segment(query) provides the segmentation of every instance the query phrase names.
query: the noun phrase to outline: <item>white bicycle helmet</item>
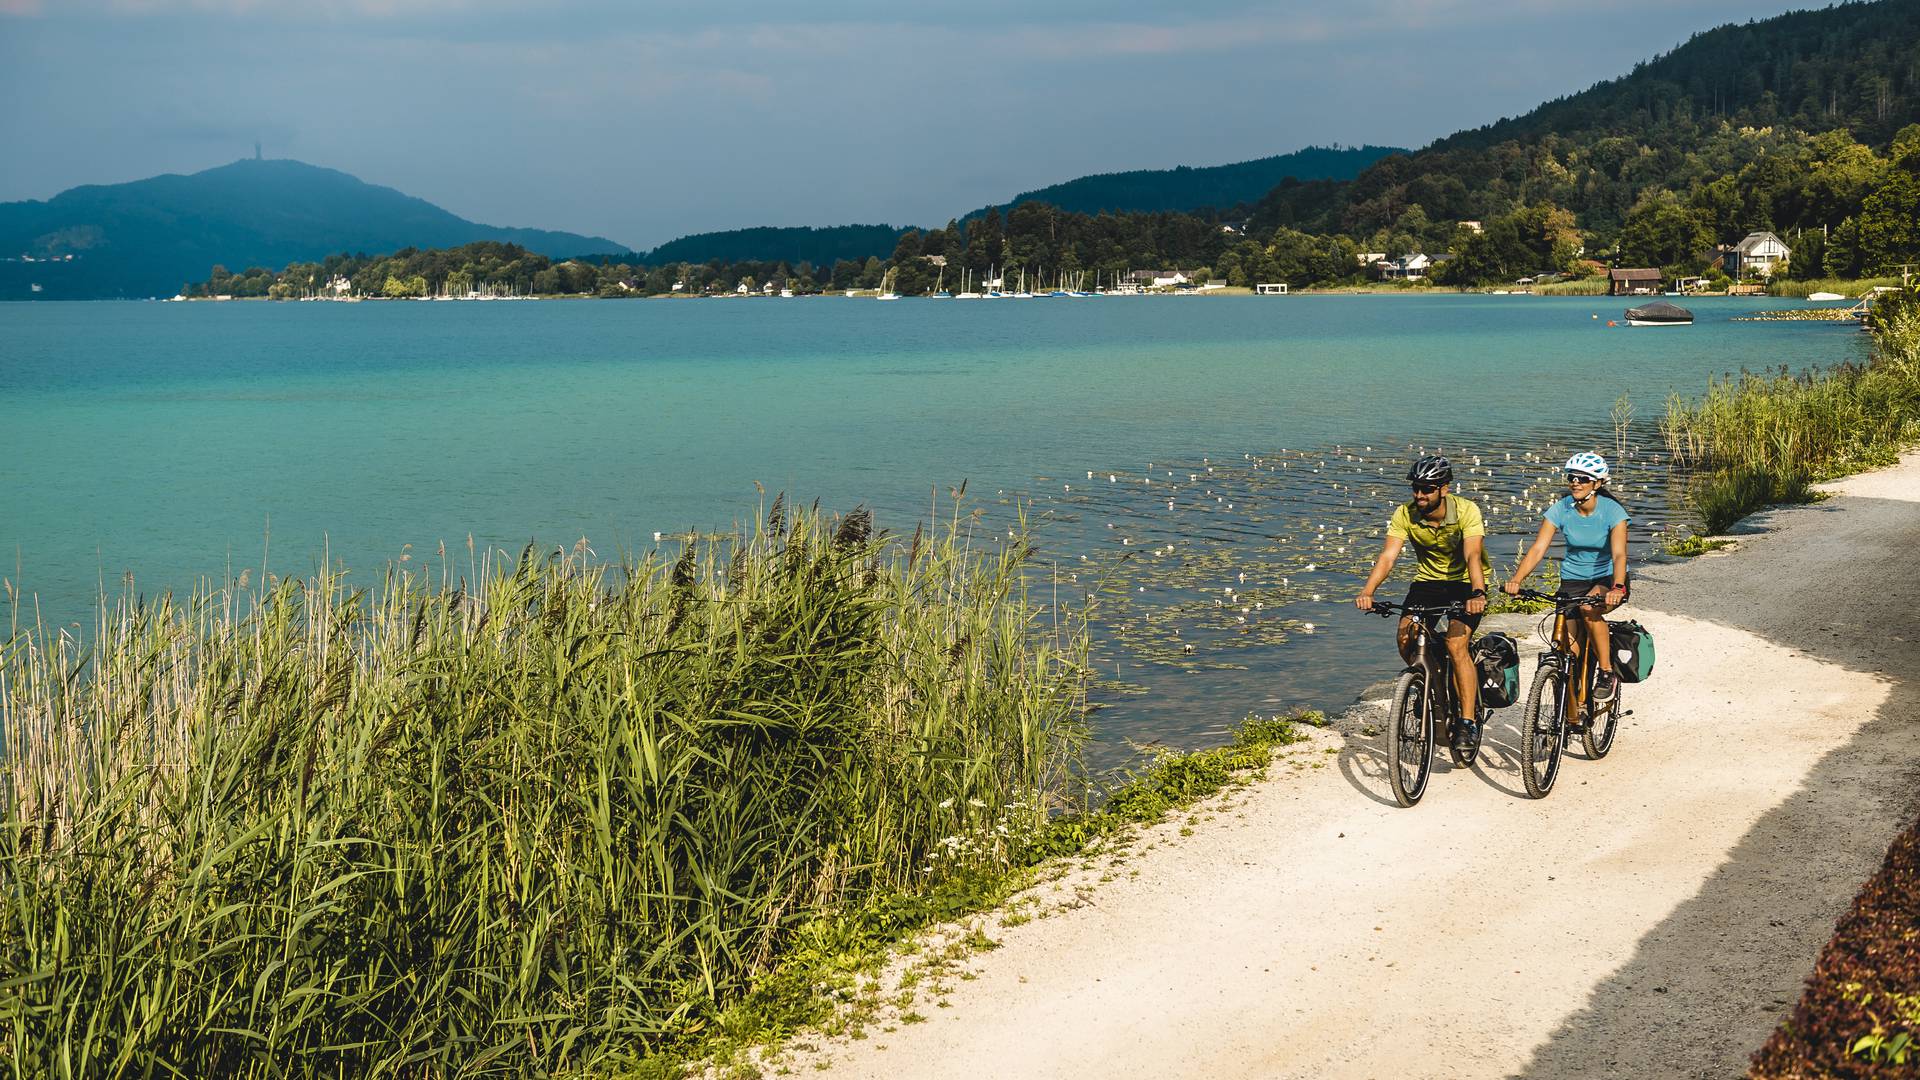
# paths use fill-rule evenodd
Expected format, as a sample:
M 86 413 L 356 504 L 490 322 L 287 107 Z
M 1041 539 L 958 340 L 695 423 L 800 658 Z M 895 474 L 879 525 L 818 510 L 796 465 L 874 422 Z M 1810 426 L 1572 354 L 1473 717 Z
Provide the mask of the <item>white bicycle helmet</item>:
M 1609 466 L 1605 459 L 1598 454 L 1590 452 L 1579 452 L 1571 456 L 1564 465 L 1567 472 L 1580 472 L 1594 477 L 1604 483 L 1609 477 Z

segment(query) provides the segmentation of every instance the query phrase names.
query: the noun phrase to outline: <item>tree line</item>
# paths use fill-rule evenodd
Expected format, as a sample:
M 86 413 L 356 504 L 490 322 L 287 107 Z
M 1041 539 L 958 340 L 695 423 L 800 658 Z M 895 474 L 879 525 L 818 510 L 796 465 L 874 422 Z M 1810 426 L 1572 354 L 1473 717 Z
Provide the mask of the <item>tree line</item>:
M 1705 273 L 1716 249 L 1759 229 L 1777 232 L 1794 251 L 1787 276 L 1856 278 L 1886 273 L 1920 260 L 1920 124 L 1898 130 L 1883 153 L 1840 130 L 1811 135 L 1789 129 L 1720 131 L 1697 156 L 1737 164 L 1727 171 L 1683 170 L 1688 182 L 1648 182 L 1618 220 L 1581 213 L 1550 197 L 1523 203 L 1467 226 L 1409 202 L 1389 221 L 1367 232 L 1317 231 L 1264 222 L 1257 207 L 1240 229 L 1228 214 L 1079 214 L 1034 201 L 941 228 L 905 232 L 889 258 L 841 259 L 829 265 L 753 259 L 647 264 L 608 257 L 557 261 L 504 242 L 483 242 L 445 249 L 406 249 L 386 255 L 338 254 L 272 271 L 254 266 L 234 275 L 219 265 L 190 295 L 287 298 L 331 293 L 341 281 L 353 295 L 395 297 L 482 293 L 619 297 L 872 289 L 887 281 L 902 295 L 920 295 L 1004 275 L 1010 288 L 1023 272 L 1030 287 L 1109 284 L 1132 270 L 1178 268 L 1195 278 L 1245 286 L 1269 280 L 1298 288 L 1357 283 L 1371 274 L 1361 255 L 1447 254 L 1431 274 L 1438 284 L 1468 287 L 1510 282 L 1523 275 L 1592 273 L 1601 265 L 1656 267 L 1669 275 Z

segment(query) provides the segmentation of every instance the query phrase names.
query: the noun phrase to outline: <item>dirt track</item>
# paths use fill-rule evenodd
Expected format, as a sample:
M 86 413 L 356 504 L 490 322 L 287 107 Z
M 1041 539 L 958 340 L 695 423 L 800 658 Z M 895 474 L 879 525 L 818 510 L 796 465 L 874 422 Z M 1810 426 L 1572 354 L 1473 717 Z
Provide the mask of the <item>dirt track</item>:
M 1400 811 L 1387 795 L 1378 739 L 1361 734 L 1384 706 L 1367 702 L 1248 791 L 1180 837 L 1187 816 L 1156 828 L 1114 880 L 1089 891 L 1090 902 L 1016 927 L 985 926 L 1003 948 L 976 956 L 928 1021 L 828 1045 L 791 1063 L 796 1072 L 842 1077 L 1733 1077 L 1793 1002 L 1834 922 L 1900 827 L 1920 811 L 1920 620 L 1912 554 L 1920 548 L 1920 454 L 1897 467 L 1834 484 L 1835 499 L 1752 518 L 1739 551 L 1639 571 L 1631 613 L 1656 633 L 1660 665 L 1653 681 L 1627 689 L 1628 718 L 1610 756 L 1595 763 L 1570 752 L 1556 790 L 1542 803 L 1525 799 L 1512 750 L 1518 708 L 1496 714 L 1480 764 L 1469 773 L 1440 766 L 1422 805 Z M 1089 883 L 1084 874 L 1044 888 L 1059 896 Z

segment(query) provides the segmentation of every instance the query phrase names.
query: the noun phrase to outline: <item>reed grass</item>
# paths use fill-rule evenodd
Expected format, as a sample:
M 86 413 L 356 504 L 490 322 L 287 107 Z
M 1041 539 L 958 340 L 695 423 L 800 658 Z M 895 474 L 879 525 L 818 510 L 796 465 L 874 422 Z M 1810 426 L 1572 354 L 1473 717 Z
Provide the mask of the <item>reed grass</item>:
M 1675 461 L 1698 471 L 1688 493 L 1708 534 L 1723 532 L 1736 521 L 1767 504 L 1807 500 L 1814 482 L 1896 462 L 1901 449 L 1920 442 L 1920 303 L 1885 303 L 1875 317 L 1876 337 L 1870 361 L 1799 374 L 1783 370 L 1765 374 L 1748 372 L 1712 382 L 1701 400 L 1670 398 L 1663 429 Z
M 1795 280 L 1777 279 L 1769 283 L 1767 291 L 1769 296 L 1803 298 L 1817 292 L 1831 292 L 1850 298 L 1859 298 L 1876 286 L 1898 287 L 1902 284 L 1898 277 L 1884 277 L 1864 279 L 1833 279 Z
M 1537 295 L 1576 296 L 1602 296 L 1608 294 L 1609 282 L 1603 277 L 1586 277 L 1533 285 L 1529 288 Z
M 1085 727 L 1085 632 L 1050 616 L 1025 593 L 1026 543 L 977 548 L 960 515 L 902 545 L 869 535 L 868 517 L 783 516 L 779 505 L 747 535 L 689 544 L 677 560 L 601 565 L 583 547 L 458 577 L 393 574 L 366 591 L 337 574 L 112 606 L 91 641 L 16 631 L 0 654 L 0 966 L 0 1035 L 17 1076 L 515 1076 L 617 1071 L 711 1033 L 835 912 L 876 910 L 1021 861 L 1075 771 Z

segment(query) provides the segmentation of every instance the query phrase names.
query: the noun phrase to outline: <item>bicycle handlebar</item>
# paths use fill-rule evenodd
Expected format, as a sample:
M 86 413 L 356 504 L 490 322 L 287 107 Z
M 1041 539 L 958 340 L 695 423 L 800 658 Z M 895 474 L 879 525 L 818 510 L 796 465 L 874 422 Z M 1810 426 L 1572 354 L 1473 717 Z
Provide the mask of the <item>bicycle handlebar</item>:
M 1516 594 L 1519 599 L 1548 602 L 1555 605 L 1556 609 L 1564 610 L 1582 606 L 1605 604 L 1604 594 L 1600 596 L 1563 597 L 1558 595 L 1523 588 Z
M 1397 614 L 1416 617 L 1424 615 L 1436 615 L 1463 616 L 1467 614 L 1465 605 L 1460 603 L 1435 606 L 1413 606 L 1382 601 L 1374 601 L 1370 613 L 1386 618 Z

